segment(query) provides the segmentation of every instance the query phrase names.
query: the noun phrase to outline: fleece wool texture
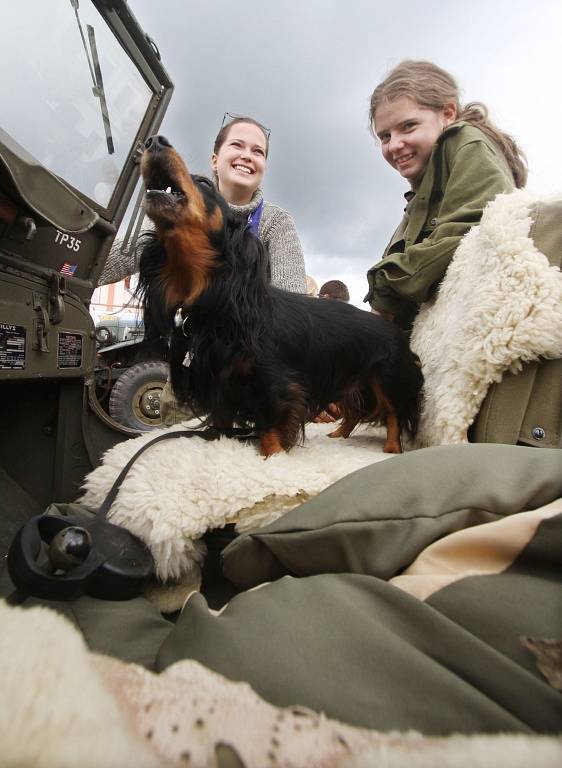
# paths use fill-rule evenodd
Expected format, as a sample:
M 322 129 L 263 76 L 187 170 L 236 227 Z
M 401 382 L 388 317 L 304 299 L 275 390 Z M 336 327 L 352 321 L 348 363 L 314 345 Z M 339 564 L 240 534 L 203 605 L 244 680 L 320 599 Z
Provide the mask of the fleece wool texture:
M 529 235 L 532 222 L 530 212 L 537 199 L 521 189 L 509 194 L 500 194 L 486 207 L 480 225 L 472 228 L 462 240 L 434 300 L 423 305 L 416 319 L 410 345 L 420 358 L 425 381 L 423 403 L 418 442 L 420 446 L 467 442 L 467 431 L 478 413 L 490 384 L 500 381 L 506 371 L 517 373 L 524 363 L 542 358 L 562 358 L 562 274 L 558 268 L 550 265 L 546 256 L 538 251 Z
M 360 429 L 347 440 L 327 438 L 327 434 L 335 428 L 333 424 L 309 424 L 304 445 L 295 447 L 288 453 L 281 453 L 264 460 L 255 443 L 226 438 L 215 441 L 207 441 L 197 437 L 161 442 L 150 448 L 136 461 L 126 478 L 108 516 L 110 521 L 126 528 L 141 538 L 149 547 L 155 560 L 158 579 L 163 582 L 180 580 L 196 589 L 206 546 L 199 539 L 206 531 L 235 522 L 239 531 L 271 523 L 285 512 L 353 471 L 391 456 L 382 452 L 384 431 Z M 117 445 L 104 455 L 103 464 L 87 476 L 81 503 L 93 508 L 98 508 L 122 468 L 140 447 L 162 433 L 187 429 L 185 423 L 167 429 L 155 430 Z

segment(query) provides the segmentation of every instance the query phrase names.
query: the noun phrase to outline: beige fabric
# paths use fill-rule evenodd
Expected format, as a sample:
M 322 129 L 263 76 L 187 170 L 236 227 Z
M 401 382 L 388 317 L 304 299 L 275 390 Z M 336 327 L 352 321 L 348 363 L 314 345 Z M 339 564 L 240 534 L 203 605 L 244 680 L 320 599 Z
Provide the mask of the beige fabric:
M 531 764 L 557 768 L 562 757 L 562 742 L 558 739 L 517 736 L 489 736 L 438 738 L 425 737 L 418 733 L 383 733 L 351 727 L 304 708 L 277 708 L 264 701 L 246 683 L 233 683 L 193 661 L 178 662 L 157 676 L 137 666 L 98 656 L 97 668 L 117 699 L 128 714 L 140 740 L 147 742 L 164 758 L 175 766 L 235 766 L 239 768 L 262 768 L 269 765 L 290 768 L 353 768 L 377 766 L 384 768 L 427 768 L 438 765 L 455 768 L 493 765 L 497 767 L 524 768 Z
M 456 581 L 469 576 L 500 573 L 510 566 L 534 536 L 540 523 L 544 520 L 562 513 L 562 498 L 537 509 L 508 516 L 500 520 L 475 526 L 452 533 L 428 546 L 402 574 L 391 579 L 391 583 L 412 595 L 424 600 L 440 589 Z
M 277 708 L 264 701 L 246 683 L 233 683 L 193 661 L 180 661 L 159 675 L 148 672 L 141 667 L 98 656 L 97 668 L 130 718 L 139 739 L 150 743 L 160 755 L 176 765 L 210 766 L 219 745 L 228 745 L 244 766 L 288 765 L 313 767 L 337 765 L 338 760 L 354 751 L 390 741 L 387 736 L 345 725 L 303 708 Z
M 369 749 L 362 753 L 345 759 L 337 768 L 548 768 L 560 768 L 562 760 L 562 741 L 556 738 L 552 739 L 536 737 L 517 736 L 507 734 L 495 736 L 480 736 L 474 737 L 454 736 L 447 739 L 421 739 L 417 742 L 413 739 L 398 738 L 390 747 Z

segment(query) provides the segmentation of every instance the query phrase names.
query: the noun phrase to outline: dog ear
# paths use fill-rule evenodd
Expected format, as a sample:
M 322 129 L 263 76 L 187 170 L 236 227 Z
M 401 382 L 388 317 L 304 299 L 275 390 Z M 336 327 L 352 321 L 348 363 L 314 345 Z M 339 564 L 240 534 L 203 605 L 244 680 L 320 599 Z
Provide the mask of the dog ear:
M 140 255 L 139 264 L 139 280 L 134 296 L 141 304 L 143 311 L 145 338 L 149 339 L 167 335 L 171 328 L 173 318 L 165 303 L 164 296 L 164 288 L 161 277 L 162 270 L 166 260 L 166 256 L 164 248 L 154 232 L 144 232 L 139 238 L 137 245 L 137 251 Z
M 260 289 L 269 282 L 270 267 L 268 251 L 259 238 L 246 226 L 235 226 L 232 231 L 230 239 L 232 248 L 235 252 L 236 272 L 242 276 L 247 285 L 259 287 Z
M 232 328 L 233 342 L 253 355 L 260 346 L 262 338 L 271 322 L 269 302 L 263 300 L 269 289 L 268 267 L 269 258 L 266 248 L 261 242 L 246 226 L 245 222 L 242 224 L 233 217 L 228 217 L 226 233 L 226 244 L 221 253 L 221 270 L 223 277 L 211 283 L 209 291 L 214 294 L 217 301 L 226 301 L 233 310 L 233 316 L 237 318 L 236 329 Z

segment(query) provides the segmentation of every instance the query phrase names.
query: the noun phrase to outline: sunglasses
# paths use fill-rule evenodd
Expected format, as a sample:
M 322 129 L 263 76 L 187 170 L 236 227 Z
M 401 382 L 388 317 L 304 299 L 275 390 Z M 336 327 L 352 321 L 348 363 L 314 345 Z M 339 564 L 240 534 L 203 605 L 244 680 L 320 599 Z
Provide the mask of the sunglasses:
M 221 127 L 221 131 L 227 121 L 236 120 L 236 119 L 247 120 L 248 116 L 226 112 L 225 112 L 222 120 Z M 265 134 L 268 141 L 270 136 L 271 131 L 262 124 L 257 121 L 255 122 Z

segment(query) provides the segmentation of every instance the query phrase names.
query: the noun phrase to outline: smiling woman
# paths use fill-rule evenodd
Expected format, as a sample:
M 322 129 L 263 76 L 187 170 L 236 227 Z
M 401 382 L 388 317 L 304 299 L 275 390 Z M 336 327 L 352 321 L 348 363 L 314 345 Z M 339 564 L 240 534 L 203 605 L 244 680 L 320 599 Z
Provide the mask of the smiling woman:
M 419 183 L 432 152 L 434 146 L 445 127 L 451 124 L 457 117 L 457 109 L 453 103 L 447 104 L 439 111 L 421 106 L 409 96 L 402 96 L 390 101 L 383 102 L 376 110 L 376 133 L 380 141 L 383 157 L 403 177 L 408 180 L 413 188 Z
M 266 169 L 269 150 L 269 130 L 253 118 L 244 116 L 230 116 L 227 112 L 224 116 L 232 118 L 222 126 L 214 142 L 211 162 L 215 183 L 236 218 L 247 221 L 254 232 L 264 244 L 268 252 L 271 283 L 276 287 L 299 293 L 306 293 L 306 281 L 304 259 L 301 246 L 292 216 L 286 211 L 271 203 L 264 201 L 261 186 Z
M 269 130 L 251 117 L 233 116 L 225 114 L 230 120 L 222 125 L 214 143 L 211 164 L 215 184 L 228 204 L 231 213 L 235 218 L 246 221 L 266 247 L 269 257 L 269 272 L 272 285 L 285 290 L 306 294 L 306 278 L 304 256 L 293 218 L 287 211 L 263 199 L 261 185 L 266 171 L 269 148 Z M 116 241 L 98 285 L 117 282 L 138 271 L 137 255 L 134 251 L 123 252 L 121 241 Z
M 234 116 L 224 113 L 230 120 L 222 125 L 214 143 L 211 161 L 215 184 L 228 206 L 233 217 L 246 223 L 266 247 L 269 257 L 269 272 L 271 283 L 275 287 L 298 293 L 306 293 L 306 280 L 304 258 L 292 216 L 281 208 L 264 200 L 261 185 L 266 169 L 269 146 L 269 130 L 251 117 Z M 192 413 L 176 401 L 168 379 L 163 390 L 160 402 L 163 423 L 168 426 L 190 418 Z
M 499 193 L 505 193 L 525 184 L 527 171 L 523 156 L 513 139 L 495 127 L 488 119 L 486 107 L 478 102 L 461 107 L 456 81 L 450 74 L 431 62 L 407 60 L 396 66 L 372 93 L 370 118 L 373 131 L 379 139 L 383 157 L 410 184 L 404 218 L 392 237 L 380 261 L 368 272 L 369 292 L 366 298 L 374 311 L 409 327 L 420 306 L 434 295 L 462 238 L 471 227 L 479 223 L 485 206 Z
M 543 330 L 540 314 L 549 292 L 544 286 L 552 279 L 556 297 L 544 326 L 544 338 L 551 339 L 559 323 L 552 319 L 554 308 L 560 306 L 560 212 L 554 199 L 549 204 L 513 189 L 525 186 L 527 174 L 526 162 L 514 139 L 489 122 L 487 108 L 479 102 L 460 105 L 457 84 L 451 75 L 431 62 L 406 60 L 397 66 L 375 89 L 371 98 L 370 121 L 385 160 L 410 184 L 404 216 L 380 260 L 369 271 L 369 298 L 373 311 L 412 331 L 411 348 L 418 354 L 425 381 L 420 434 L 430 434 L 426 424 L 458 425 L 457 433 L 440 434 L 439 442 L 472 441 L 558 447 L 561 439 L 562 347 L 530 352 L 531 343 L 542 344 Z M 452 392 L 459 394 L 458 404 L 449 399 Z M 541 287 L 533 290 L 535 275 Z
M 211 163 L 218 189 L 226 200 L 232 204 L 243 205 L 250 203 L 254 193 L 261 183 L 265 172 L 268 149 L 268 134 L 260 124 L 245 118 L 234 118 L 230 123 L 222 127 L 215 142 Z

